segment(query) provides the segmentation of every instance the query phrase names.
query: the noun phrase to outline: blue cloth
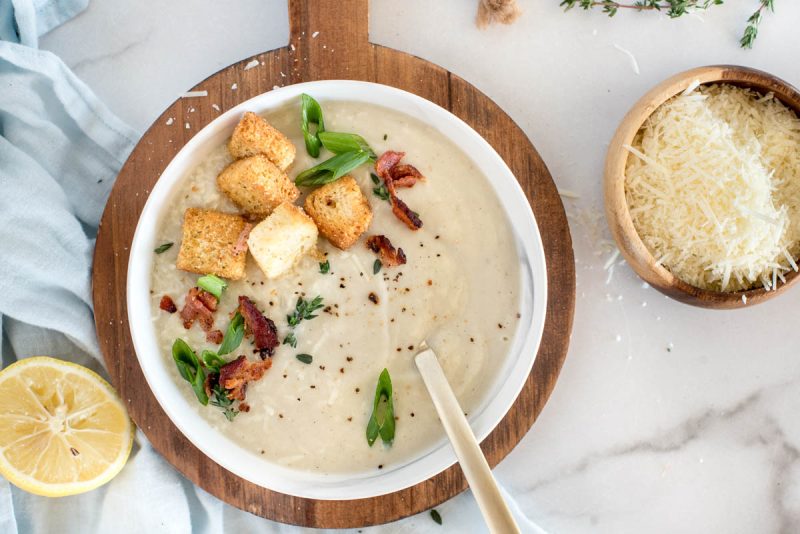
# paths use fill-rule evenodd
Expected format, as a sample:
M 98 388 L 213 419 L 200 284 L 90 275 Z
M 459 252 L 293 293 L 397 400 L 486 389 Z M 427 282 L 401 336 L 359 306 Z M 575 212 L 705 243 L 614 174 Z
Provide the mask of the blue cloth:
M 116 118 L 56 56 L 36 49 L 39 36 L 83 10 L 89 0 L 0 0 L 0 249 L 0 354 L 4 367 L 18 358 L 42 354 L 81 363 L 104 375 L 93 320 L 91 298 L 91 264 L 97 225 L 115 177 L 140 135 Z M 199 533 L 242 532 L 296 532 L 304 530 L 269 522 L 225 504 L 186 481 L 154 451 L 141 432 L 137 433 L 130 461 L 116 478 L 97 490 L 73 497 L 49 499 L 22 492 L 0 477 L 0 534 L 34 533 L 151 532 Z M 483 532 L 483 523 L 472 499 L 467 493 L 439 507 L 450 532 Z M 442 532 L 426 513 L 389 526 L 366 529 L 362 532 Z M 525 517 L 512 501 L 512 509 L 524 532 L 542 532 Z

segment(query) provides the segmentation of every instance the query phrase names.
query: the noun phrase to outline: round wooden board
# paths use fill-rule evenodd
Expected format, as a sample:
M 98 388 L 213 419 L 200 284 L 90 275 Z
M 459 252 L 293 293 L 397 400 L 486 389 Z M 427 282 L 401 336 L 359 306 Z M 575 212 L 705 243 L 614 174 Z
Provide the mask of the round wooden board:
M 134 351 L 128 326 L 126 303 L 126 280 L 129 249 L 141 210 L 154 183 L 177 152 L 198 131 L 224 111 L 275 86 L 322 79 L 357 79 L 385 84 L 416 93 L 459 116 L 487 140 L 505 160 L 521 184 L 533 208 L 543 240 L 547 263 L 548 287 L 547 315 L 541 346 L 526 385 L 507 415 L 481 445 L 491 467 L 500 462 L 529 430 L 550 395 L 566 355 L 573 318 L 575 295 L 575 272 L 570 233 L 561 200 L 547 168 L 525 134 L 494 102 L 457 76 L 424 60 L 368 42 L 368 0 L 289 0 L 290 45 L 234 64 L 198 84 L 194 89 L 208 91 L 208 97 L 179 99 L 162 114 L 144 135 L 121 170 L 101 220 L 94 258 L 93 295 L 99 340 L 111 378 L 128 407 L 129 413 L 157 450 L 188 479 L 224 501 L 259 516 L 286 523 L 325 528 L 357 527 L 389 522 L 429 509 L 465 490 L 467 484 L 457 465 L 411 488 L 378 497 L 353 501 L 322 501 L 289 496 L 256 486 L 230 473 L 205 456 L 178 431 L 160 407 L 143 376 Z M 245 65 L 253 58 L 264 64 L 245 70 Z M 167 118 L 174 118 L 174 124 L 167 126 Z

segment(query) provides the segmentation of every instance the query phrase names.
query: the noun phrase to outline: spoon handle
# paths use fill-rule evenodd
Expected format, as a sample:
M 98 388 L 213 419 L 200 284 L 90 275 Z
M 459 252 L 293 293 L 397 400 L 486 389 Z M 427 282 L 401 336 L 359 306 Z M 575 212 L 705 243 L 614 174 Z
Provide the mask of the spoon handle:
M 427 349 L 417 354 L 415 361 L 458 459 L 461 467 L 491 533 L 496 534 L 512 534 L 520 532 L 506 503 L 501 494 L 487 462 L 439 363 L 433 350 Z

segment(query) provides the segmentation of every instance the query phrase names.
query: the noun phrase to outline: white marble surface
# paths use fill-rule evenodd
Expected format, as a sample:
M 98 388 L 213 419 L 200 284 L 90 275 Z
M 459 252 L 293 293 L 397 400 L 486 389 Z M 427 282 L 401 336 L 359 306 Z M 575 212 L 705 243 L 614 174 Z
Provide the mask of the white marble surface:
M 610 21 L 599 13 L 561 12 L 557 0 L 521 1 L 525 14 L 514 26 L 478 31 L 473 27 L 474 1 L 447 0 L 439 2 L 374 0 L 371 10 L 371 40 L 433 61 L 467 79 L 497 101 L 520 124 L 541 152 L 559 187 L 576 191 L 581 198 L 566 201 L 577 261 L 578 297 L 572 344 L 560 380 L 538 423 L 495 473 L 514 494 L 529 517 L 551 532 L 800 532 L 800 357 L 796 354 L 800 333 L 792 308 L 800 302 L 800 289 L 752 309 L 726 312 L 689 308 L 646 288 L 623 262 L 616 265 L 611 280 L 603 267 L 609 254 L 599 240 L 610 238 L 600 213 L 602 167 L 608 139 L 630 105 L 653 84 L 678 71 L 705 64 L 734 63 L 763 68 L 799 86 L 800 2 L 776 2 L 777 15 L 766 16 L 754 51 L 739 50 L 737 40 L 755 0 L 732 1 L 701 15 L 670 20 L 663 16 L 622 13 Z M 284 45 L 288 39 L 285 2 L 256 0 L 139 0 L 93 0 L 88 11 L 42 39 L 42 47 L 58 53 L 123 119 L 142 131 L 178 94 L 220 68 L 258 52 Z M 447 513 L 474 505 L 468 497 L 460 497 Z M 629 50 L 639 63 L 637 75 L 629 58 L 613 45 Z

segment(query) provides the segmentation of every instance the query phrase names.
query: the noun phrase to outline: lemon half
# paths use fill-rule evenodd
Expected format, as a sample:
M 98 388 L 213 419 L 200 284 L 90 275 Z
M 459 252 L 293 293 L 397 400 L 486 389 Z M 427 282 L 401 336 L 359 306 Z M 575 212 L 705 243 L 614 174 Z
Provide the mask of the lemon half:
M 92 490 L 111 480 L 124 466 L 132 447 L 133 427 L 123 404 L 110 385 L 98 375 L 85 367 L 48 357 L 33 357 L 16 362 L 0 372 L 0 473 L 13 484 L 30 493 L 53 497 L 72 495 Z

